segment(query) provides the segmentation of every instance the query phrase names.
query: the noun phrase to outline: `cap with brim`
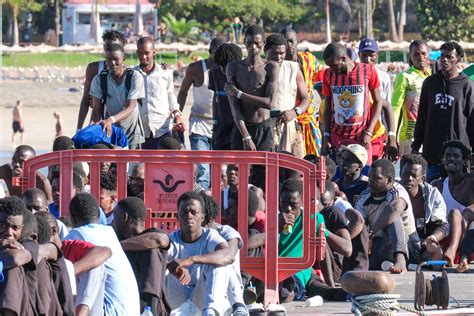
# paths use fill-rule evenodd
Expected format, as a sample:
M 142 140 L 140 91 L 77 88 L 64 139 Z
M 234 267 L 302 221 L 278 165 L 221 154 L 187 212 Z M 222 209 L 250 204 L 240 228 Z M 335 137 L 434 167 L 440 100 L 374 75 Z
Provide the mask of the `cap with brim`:
M 366 149 L 362 146 L 358 144 L 351 144 L 347 145 L 341 145 L 339 149 L 340 151 L 344 151 L 345 150 L 349 152 L 357 158 L 362 164 L 364 167 L 367 163 L 368 159 L 368 153 Z
M 366 38 L 366 39 L 361 40 L 360 44 L 359 45 L 359 50 L 360 52 L 365 51 L 369 51 L 378 52 L 379 50 L 379 48 L 377 42 L 373 39 Z

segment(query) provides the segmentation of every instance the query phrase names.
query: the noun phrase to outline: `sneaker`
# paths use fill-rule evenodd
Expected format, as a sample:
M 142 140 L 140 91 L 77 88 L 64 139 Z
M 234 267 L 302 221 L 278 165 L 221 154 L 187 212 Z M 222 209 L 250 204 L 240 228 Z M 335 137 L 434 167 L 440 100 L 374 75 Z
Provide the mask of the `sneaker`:
M 249 316 L 249 313 L 246 306 L 244 304 L 240 303 L 235 303 L 232 307 L 232 315 L 235 316 Z

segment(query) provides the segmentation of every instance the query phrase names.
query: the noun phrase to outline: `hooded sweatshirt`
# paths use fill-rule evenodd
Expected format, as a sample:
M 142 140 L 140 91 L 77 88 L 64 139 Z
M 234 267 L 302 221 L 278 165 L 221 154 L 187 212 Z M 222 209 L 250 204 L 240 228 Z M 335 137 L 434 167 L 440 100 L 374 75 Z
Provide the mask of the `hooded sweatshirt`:
M 429 164 L 441 164 L 441 152 L 443 143 L 450 140 L 459 140 L 469 148 L 474 146 L 474 82 L 470 81 L 466 75 L 461 73 L 459 76 L 451 79 L 446 79 L 440 71 L 424 80 L 420 97 L 420 103 L 412 147 L 413 149 L 418 151 L 423 144 L 423 156 Z

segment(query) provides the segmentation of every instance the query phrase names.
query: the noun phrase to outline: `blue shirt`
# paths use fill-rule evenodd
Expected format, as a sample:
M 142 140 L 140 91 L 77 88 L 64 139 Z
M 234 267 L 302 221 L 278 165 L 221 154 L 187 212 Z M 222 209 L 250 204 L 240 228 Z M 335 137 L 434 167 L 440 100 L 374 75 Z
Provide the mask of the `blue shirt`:
M 58 208 L 54 202 L 48 205 L 50 213 L 54 215 L 56 219 L 59 219 L 60 217 L 60 213 L 59 206 Z M 99 218 L 100 224 L 104 225 L 108 225 L 106 216 L 101 207 L 99 207 Z

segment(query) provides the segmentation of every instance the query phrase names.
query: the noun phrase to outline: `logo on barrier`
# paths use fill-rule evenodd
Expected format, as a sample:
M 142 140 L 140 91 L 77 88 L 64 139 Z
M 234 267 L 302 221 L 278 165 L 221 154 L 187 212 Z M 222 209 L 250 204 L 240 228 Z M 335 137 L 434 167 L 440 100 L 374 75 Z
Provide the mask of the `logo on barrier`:
M 193 165 L 173 164 L 146 164 L 145 169 L 145 204 L 154 211 L 166 212 L 167 211 L 176 211 L 178 198 L 184 192 L 193 190 Z

